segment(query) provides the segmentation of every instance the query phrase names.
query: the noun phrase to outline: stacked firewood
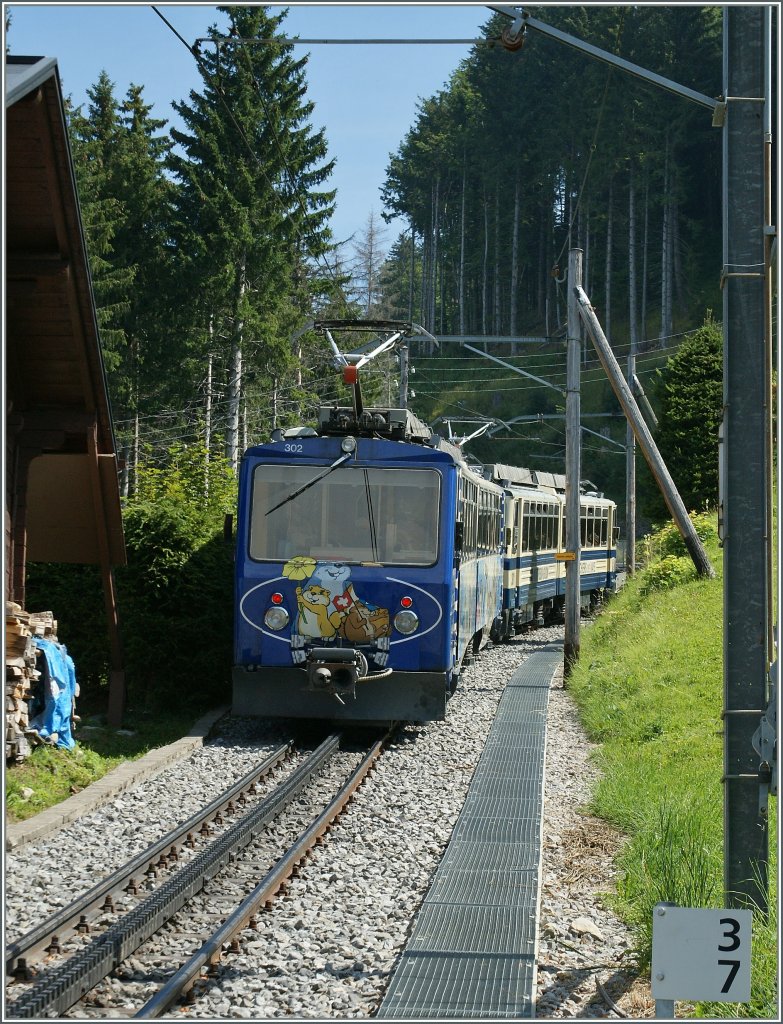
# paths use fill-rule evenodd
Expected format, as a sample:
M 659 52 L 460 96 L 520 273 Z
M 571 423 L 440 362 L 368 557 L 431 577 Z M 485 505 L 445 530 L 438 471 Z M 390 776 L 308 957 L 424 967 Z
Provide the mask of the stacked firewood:
M 39 636 L 56 641 L 57 624 L 51 612 L 29 613 L 13 602 L 6 602 L 6 638 L 5 651 L 6 673 L 6 735 L 5 750 L 6 762 L 21 762 L 30 753 L 31 743 L 37 741 L 36 735 L 29 730 L 29 704 L 40 675 L 36 667 L 37 650 L 33 638 Z

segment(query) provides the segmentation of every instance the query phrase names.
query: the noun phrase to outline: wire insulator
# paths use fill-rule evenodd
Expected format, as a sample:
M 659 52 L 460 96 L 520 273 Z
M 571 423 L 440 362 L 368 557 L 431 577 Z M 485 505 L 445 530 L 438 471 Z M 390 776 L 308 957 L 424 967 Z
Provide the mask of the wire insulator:
M 525 42 L 527 29 L 525 25 L 518 33 L 512 33 L 513 25 L 505 28 L 501 31 L 500 41 L 502 46 L 506 49 L 513 52 L 521 49 Z

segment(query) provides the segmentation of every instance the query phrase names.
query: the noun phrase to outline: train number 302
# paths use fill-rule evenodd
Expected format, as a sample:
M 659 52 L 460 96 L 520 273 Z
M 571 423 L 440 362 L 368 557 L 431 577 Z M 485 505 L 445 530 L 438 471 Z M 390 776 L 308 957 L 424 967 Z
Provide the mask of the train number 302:
M 297 444 L 285 444 L 283 449 L 287 452 L 296 453 L 302 453 L 303 449 L 303 445 L 301 443 Z

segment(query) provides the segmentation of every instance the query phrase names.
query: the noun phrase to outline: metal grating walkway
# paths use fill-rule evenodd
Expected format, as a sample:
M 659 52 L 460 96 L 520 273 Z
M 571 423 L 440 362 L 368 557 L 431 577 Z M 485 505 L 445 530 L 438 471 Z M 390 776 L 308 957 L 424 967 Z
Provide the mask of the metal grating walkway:
M 414 924 L 413 930 L 376 1016 L 391 1018 L 508 1018 L 533 1017 L 537 940 L 536 929 L 540 876 L 540 844 L 547 705 L 551 681 L 563 658 L 562 646 L 552 644 L 535 653 L 519 667 L 506 686 L 495 719 L 448 846 Z

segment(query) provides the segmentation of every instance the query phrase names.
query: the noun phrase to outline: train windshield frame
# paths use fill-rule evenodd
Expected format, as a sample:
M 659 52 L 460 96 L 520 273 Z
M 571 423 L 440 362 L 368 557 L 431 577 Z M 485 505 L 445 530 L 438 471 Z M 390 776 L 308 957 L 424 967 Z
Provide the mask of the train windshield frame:
M 313 482 L 324 473 L 324 465 L 277 463 L 262 463 L 253 468 L 248 555 L 252 561 L 284 562 L 299 556 L 344 563 L 429 566 L 437 563 L 440 540 L 441 475 L 435 469 L 368 466 L 354 463 L 337 468 L 317 482 Z

